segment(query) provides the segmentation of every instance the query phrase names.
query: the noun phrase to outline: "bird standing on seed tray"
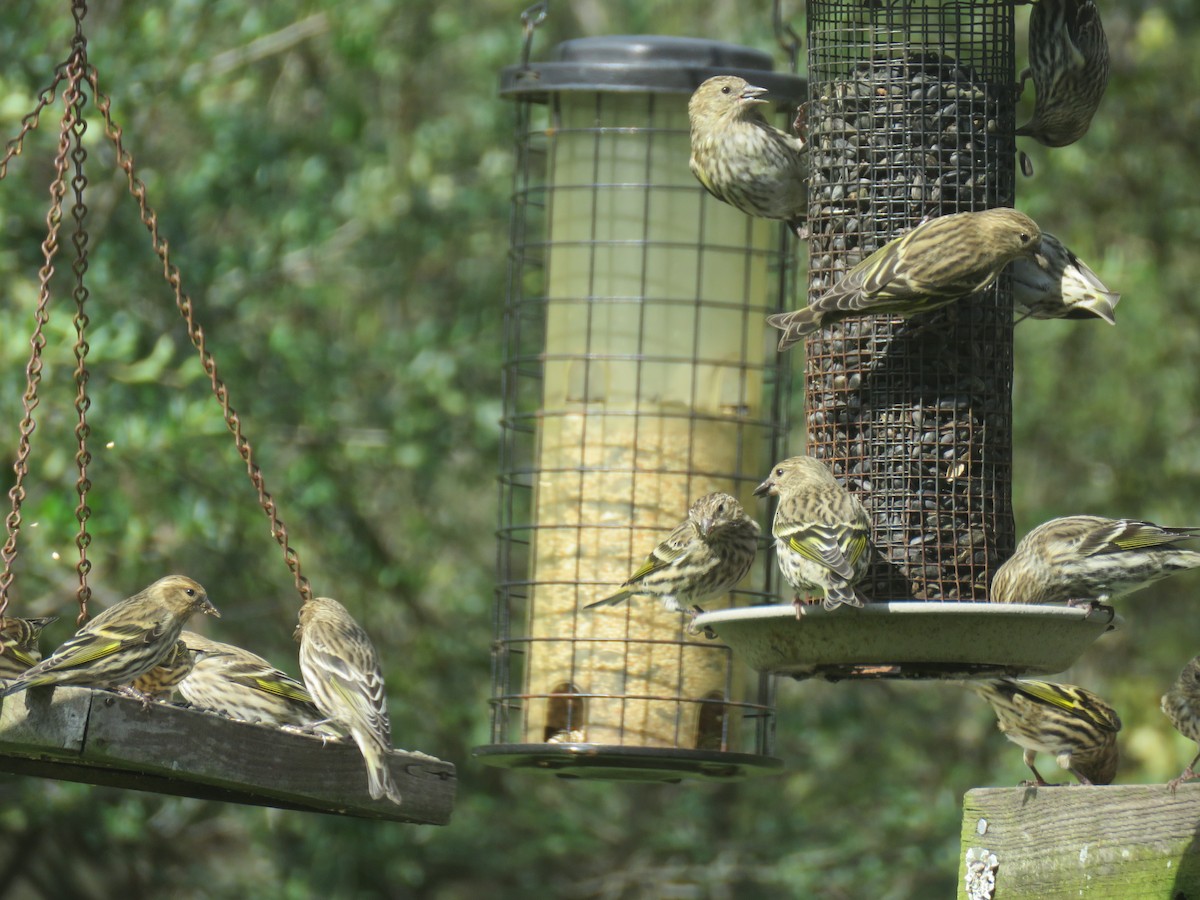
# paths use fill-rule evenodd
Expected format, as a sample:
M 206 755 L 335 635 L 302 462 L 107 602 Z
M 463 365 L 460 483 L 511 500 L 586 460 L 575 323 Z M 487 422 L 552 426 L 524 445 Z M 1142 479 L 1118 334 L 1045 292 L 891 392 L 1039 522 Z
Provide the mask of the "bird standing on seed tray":
M 1178 543 L 1200 537 L 1199 528 L 1169 528 L 1143 521 L 1080 515 L 1053 519 L 1032 530 L 1019 542 L 1013 555 L 995 572 L 990 594 L 991 602 L 1039 604 L 1067 602 L 1071 605 L 1094 605 L 1134 592 L 1165 577 L 1200 565 L 1200 552 L 1178 547 Z
M 759 108 L 769 102 L 760 98 L 767 91 L 735 76 L 715 76 L 702 83 L 693 94 L 688 105 L 691 139 L 690 169 L 707 191 L 718 199 L 751 216 L 785 221 L 792 230 L 802 235 L 807 211 L 807 159 L 804 140 L 788 134 L 767 121 Z
M 189 577 L 173 575 L 158 580 L 142 591 L 115 604 L 84 624 L 75 634 L 49 656 L 11 681 L 0 694 L 6 696 L 33 687 L 45 685 L 76 685 L 111 688 L 146 700 L 145 695 L 130 686 L 133 680 L 153 669 L 172 653 L 187 620 L 197 611 L 220 617 L 219 613 L 209 600 L 203 587 Z
M 29 618 L 11 617 L 0 617 L 0 638 L 3 642 L 3 650 L 0 654 L 0 679 L 10 679 L 16 677 L 38 662 L 42 657 L 39 646 L 39 637 L 43 628 L 57 620 L 57 616 Z
M 221 714 L 238 720 L 299 728 L 313 728 L 316 732 L 333 735 L 335 731 L 319 725 L 323 717 L 303 684 L 275 667 L 262 657 L 238 646 L 213 640 L 185 630 L 180 637 L 195 660 L 192 670 L 178 685 L 179 692 L 191 707 Z
M 1008 268 L 1011 278 L 1014 308 L 1021 316 L 1018 322 L 1025 318 L 1046 319 L 1062 318 L 1073 319 L 1100 318 L 1115 326 L 1114 312 L 1121 295 L 1109 290 L 1094 272 L 1053 235 L 1043 231 L 1040 248 L 1033 256 L 1017 258 Z
M 885 314 L 908 317 L 936 309 L 988 287 L 1004 267 L 1021 256 L 1032 256 L 1040 246 L 1041 232 L 1037 224 L 1025 214 L 1009 207 L 958 213 L 930 219 L 883 246 L 849 270 L 833 287 L 801 309 L 766 317 L 770 325 L 783 331 L 777 349 L 782 352 L 816 331 L 852 316 Z
M 1174 684 L 1162 697 L 1160 703 L 1161 710 L 1170 720 L 1176 729 L 1185 737 L 1200 744 L 1200 655 L 1191 659 L 1183 668 Z M 1167 783 L 1173 793 L 1181 783 L 1198 777 L 1194 769 L 1200 758 L 1199 751 L 1179 776 Z
M 1059 766 L 1069 772 L 1085 785 L 1109 785 L 1115 776 L 1119 760 L 1116 737 L 1122 725 L 1115 711 L 1095 694 L 1073 685 L 1011 678 L 1002 678 L 967 684 L 988 701 L 997 717 L 999 730 L 1024 749 L 1024 761 L 1033 773 L 1038 785 L 1047 784 L 1034 765 L 1036 754 L 1042 752 L 1054 755 Z
M 797 593 L 794 602 L 798 619 L 805 610 L 800 595 L 815 591 L 822 592 L 824 609 L 831 610 L 842 604 L 861 608 L 863 601 L 853 587 L 866 575 L 872 557 L 868 551 L 870 522 L 866 511 L 856 497 L 838 483 L 824 463 L 810 456 L 796 456 L 780 462 L 754 492 L 758 496 L 774 495 L 780 497 L 773 524 L 779 567 L 784 577 Z
M 366 763 L 369 793 L 372 799 L 387 798 L 397 805 L 401 804 L 401 794 L 389 771 L 387 755 L 391 749 L 390 723 L 386 703 L 384 678 L 376 651 L 367 634 L 340 603 L 330 598 L 315 598 L 305 602 L 301 608 L 295 638 L 300 642 L 299 661 L 305 685 L 318 709 L 333 723 L 353 737 Z
M 1109 49 L 1097 7 L 1093 0 L 1040 0 L 1034 5 L 1029 22 L 1029 67 L 1022 72 L 1019 93 L 1023 91 L 1027 79 L 1032 75 L 1036 91 L 1035 109 L 1031 120 L 1016 130 L 1017 136 L 1030 136 L 1047 147 L 1061 147 L 1075 142 L 1085 134 L 1105 92 L 1110 70 Z
M 617 593 L 586 605 L 585 609 L 621 603 L 634 596 L 659 597 L 668 611 L 684 611 L 688 606 L 699 612 L 699 603 L 726 594 L 744 578 L 754 562 L 760 529 L 756 521 L 747 516 L 737 499 L 726 493 L 714 492 L 697 499 L 689 508 L 687 518 L 651 551 L 642 565 L 622 585 Z

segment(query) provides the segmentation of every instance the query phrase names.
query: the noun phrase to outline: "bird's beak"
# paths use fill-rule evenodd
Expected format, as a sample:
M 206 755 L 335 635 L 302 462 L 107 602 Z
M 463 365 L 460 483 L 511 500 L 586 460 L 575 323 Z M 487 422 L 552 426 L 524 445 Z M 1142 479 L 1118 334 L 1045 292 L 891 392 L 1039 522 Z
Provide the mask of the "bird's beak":
M 705 537 L 709 536 L 713 527 L 713 519 L 710 517 L 705 517 L 699 520 L 699 526 L 700 534 Z
M 767 89 L 760 87 L 751 85 L 747 85 L 743 90 L 740 97 L 741 100 L 751 102 L 764 103 L 769 102 L 758 98 L 767 93 Z
M 774 485 L 770 477 L 769 477 L 754 489 L 753 493 L 755 497 L 764 497 L 771 493 L 770 492 Z
M 214 605 L 206 598 L 201 605 L 200 609 L 204 614 L 213 616 L 217 618 L 221 617 L 220 613 Z

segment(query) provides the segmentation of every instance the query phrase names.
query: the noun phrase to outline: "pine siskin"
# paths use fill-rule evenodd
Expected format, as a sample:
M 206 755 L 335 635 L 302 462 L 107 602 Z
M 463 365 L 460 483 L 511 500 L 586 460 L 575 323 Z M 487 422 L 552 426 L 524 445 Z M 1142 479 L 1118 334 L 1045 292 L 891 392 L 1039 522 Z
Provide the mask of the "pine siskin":
M 1162 696 L 1160 706 L 1177 730 L 1185 737 L 1200 744 L 1200 655 L 1191 659 L 1183 668 L 1179 676 L 1167 693 Z M 1194 768 L 1200 760 L 1199 751 L 1179 776 L 1167 784 L 1173 794 L 1181 783 L 1198 777 Z
M 840 605 L 864 606 L 854 587 L 865 575 L 872 559 L 868 551 L 870 522 L 867 513 L 856 497 L 840 485 L 822 462 L 810 456 L 796 456 L 778 463 L 767 478 L 754 490 L 757 496 L 774 495 L 779 497 L 773 527 L 779 567 L 785 579 L 798 593 L 794 600 L 798 618 L 804 613 L 800 594 L 818 590 L 824 594 L 823 608 L 830 610 Z
M 132 683 L 134 690 L 152 699 L 169 702 L 175 691 L 193 668 L 193 657 L 186 643 L 180 638 L 164 659 L 154 668 L 134 679 Z
M 304 682 L 316 706 L 331 722 L 347 731 L 354 739 L 367 764 L 369 792 L 372 799 L 387 798 L 397 804 L 401 804 L 401 795 L 388 770 L 387 754 L 391 749 L 390 723 L 387 711 L 384 680 L 378 656 L 367 634 L 340 603 L 330 598 L 315 598 L 303 603 L 295 636 L 300 643 L 299 660 Z
M 1035 528 L 1020 541 L 1014 553 L 996 572 L 991 588 L 991 602 L 1039 604 L 1064 602 L 1095 605 L 1136 591 L 1163 578 L 1200 565 L 1200 552 L 1180 548 L 1174 545 L 1200 536 L 1200 528 L 1165 528 L 1149 522 L 1081 515 L 1053 519 Z
M 41 654 L 38 642 L 40 634 L 44 627 L 57 620 L 57 616 L 30 618 L 8 617 L 0 617 L 0 638 L 3 642 L 3 650 L 0 654 L 0 679 L 13 679 L 41 660 Z
M 699 610 L 698 603 L 726 594 L 744 578 L 754 562 L 760 530 L 757 522 L 747 516 L 739 502 L 728 493 L 714 492 L 697 499 L 689 508 L 687 517 L 647 557 L 645 561 L 621 587 L 617 593 L 589 604 L 585 608 L 618 604 L 634 596 L 659 597 L 668 611 L 682 611 L 687 605 Z
M 1115 326 L 1114 312 L 1121 295 L 1109 290 L 1095 273 L 1053 235 L 1043 232 L 1040 249 L 1031 257 L 1020 257 L 1009 265 L 1015 310 L 1024 318 L 1047 319 L 1059 318 L 1070 319 L 1100 318 Z
M 1037 224 L 1026 215 L 1009 207 L 958 213 L 933 218 L 888 243 L 854 266 L 832 288 L 802 309 L 769 316 L 766 322 L 784 332 L 777 347 L 781 352 L 817 330 L 852 316 L 886 314 L 906 317 L 930 311 L 988 287 L 1006 265 L 1021 256 L 1032 256 L 1039 247 L 1041 233 Z
M 1029 24 L 1030 66 L 1021 75 L 1020 93 L 1024 90 L 1026 80 L 1032 75 L 1036 91 L 1035 111 L 1031 120 L 1016 130 L 1017 136 L 1030 136 L 1047 147 L 1061 147 L 1075 142 L 1085 134 L 1105 92 L 1110 68 L 1108 45 L 1097 7 L 1093 0 L 1040 0 L 1034 5 Z
M 768 104 L 759 97 L 767 91 L 735 76 L 715 76 L 703 82 L 692 95 L 688 105 L 691 135 L 690 170 L 711 195 L 751 216 L 785 221 L 797 234 L 802 234 L 807 211 L 807 159 L 804 140 L 790 135 L 767 122 L 758 106 Z
M 225 715 L 238 720 L 304 728 L 316 727 L 323 719 L 304 684 L 274 667 L 262 657 L 238 646 L 213 640 L 185 630 L 181 636 L 194 658 L 194 667 L 178 686 L 180 693 L 191 707 Z M 318 732 L 332 734 L 330 729 L 317 727 Z
M 1033 764 L 1038 752 L 1053 753 L 1059 766 L 1074 775 L 1081 784 L 1109 785 L 1115 776 L 1119 759 L 1116 737 L 1122 726 L 1116 712 L 1095 694 L 1073 685 L 1009 678 L 1002 678 L 968 685 L 990 703 L 997 716 L 999 729 L 1013 742 L 1024 748 L 1024 761 L 1033 773 L 1038 785 L 1047 784 Z
M 89 621 L 48 657 L 17 677 L 0 692 L 2 697 L 40 685 L 77 685 L 115 688 L 127 693 L 138 693 L 127 687 L 133 680 L 157 666 L 174 648 L 186 620 L 197 611 L 220 617 L 202 586 L 189 578 L 173 575 L 159 580 L 140 592 L 115 604 Z

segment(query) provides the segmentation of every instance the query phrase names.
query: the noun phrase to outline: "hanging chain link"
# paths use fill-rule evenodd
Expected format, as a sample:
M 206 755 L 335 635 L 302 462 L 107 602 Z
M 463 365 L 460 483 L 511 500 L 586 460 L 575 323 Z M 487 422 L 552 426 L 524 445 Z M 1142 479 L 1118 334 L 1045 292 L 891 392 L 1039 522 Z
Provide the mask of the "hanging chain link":
M 191 297 L 183 290 L 180 272 L 170 259 L 168 242 L 158 234 L 157 214 L 148 204 L 145 185 L 136 175 L 132 155 L 123 147 L 122 130 L 111 117 L 111 101 L 100 89 L 95 68 L 90 66 L 86 76 L 93 89 L 94 101 L 105 122 L 105 133 L 116 149 L 116 161 L 127 177 L 129 191 L 137 202 L 141 220 L 149 232 L 153 249 L 162 263 L 164 278 L 173 290 L 177 307 L 186 324 L 188 333 L 221 408 L 227 427 L 234 437 L 236 447 L 247 468 L 247 472 L 263 510 L 269 519 L 271 534 L 282 549 L 285 561 L 293 575 L 296 588 L 304 602 L 313 598 L 308 579 L 302 575 L 298 552 L 290 546 L 287 528 L 279 517 L 274 499 L 266 489 L 262 472 L 254 461 L 251 444 L 243 434 L 240 419 L 230 403 L 227 386 L 219 376 L 215 360 L 206 347 L 203 329 L 196 321 Z
M 135 172 L 133 157 L 123 146 L 122 130 L 112 119 L 110 98 L 100 90 L 96 69 L 89 64 L 82 22 L 87 11 L 86 0 L 71 0 L 75 26 L 71 57 L 57 68 L 52 83 L 42 91 L 33 111 L 23 118 L 19 134 L 7 143 L 0 159 L 0 179 L 5 178 L 10 160 L 21 153 L 25 137 L 38 126 L 42 111 L 54 101 L 58 87 L 66 79 L 63 101 L 65 105 L 51 191 L 52 202 L 47 217 L 47 237 L 42 246 L 45 263 L 39 271 L 39 291 L 23 407 L 13 487 L 8 491 L 12 509 L 6 519 L 7 540 L 0 550 L 4 570 L 0 573 L 0 617 L 6 611 L 16 555 L 32 436 L 36 426 L 34 411 L 40 402 L 38 391 L 41 382 L 53 258 L 58 251 L 68 156 L 73 164 L 74 273 L 75 318 L 76 452 L 78 504 L 74 512 L 78 521 L 79 625 L 86 620 L 91 591 L 87 579 L 92 567 L 87 551 L 90 546 L 88 494 L 92 485 L 87 473 L 92 458 L 87 446 L 91 430 L 86 418 L 91 403 L 87 387 L 90 375 L 85 361 L 90 347 L 85 335 L 89 320 L 85 308 L 89 293 L 84 281 L 87 270 L 89 237 L 85 225 L 87 210 L 83 197 L 88 182 L 83 169 L 88 156 L 82 142 L 87 127 L 82 115 L 85 99 L 80 88 L 85 80 L 92 88 L 94 102 L 105 122 L 105 134 L 116 149 L 116 161 L 127 177 L 129 190 L 138 205 L 141 220 L 149 232 L 153 249 L 162 263 L 164 277 L 174 292 L 176 304 L 201 362 L 257 496 L 303 601 L 312 599 L 311 585 L 302 572 L 298 551 L 290 546 L 288 533 L 257 464 L 249 440 L 244 436 L 239 416 L 230 403 L 227 386 L 219 376 L 216 361 L 206 346 L 203 329 L 196 321 L 192 300 L 183 289 L 179 271 L 170 259 L 168 242 L 158 234 L 157 213 L 148 205 L 145 186 Z
M 74 125 L 71 132 L 73 147 L 71 153 L 74 175 L 71 182 L 74 198 L 71 212 L 76 226 L 72 237 L 75 253 L 72 269 L 74 276 L 74 296 L 76 307 L 74 322 L 77 337 L 74 349 L 76 364 L 74 375 L 76 390 L 75 408 L 78 416 L 75 432 L 77 442 L 76 463 L 78 474 L 76 489 L 79 501 L 74 512 L 80 526 L 75 541 L 80 555 L 76 567 L 79 583 L 77 595 L 80 610 L 77 619 L 77 626 L 81 626 L 87 619 L 91 590 L 87 579 L 93 565 L 87 556 L 91 538 L 88 527 L 91 510 L 88 504 L 88 494 L 92 484 L 87 474 L 92 458 L 87 444 L 91 431 L 86 416 L 91 404 L 88 392 L 89 373 L 86 359 L 90 346 L 86 338 L 86 330 L 90 320 L 84 308 L 90 293 L 84 281 L 88 266 L 89 236 L 85 226 L 87 207 L 84 201 L 84 192 L 88 182 L 84 170 L 87 153 L 82 141 L 88 127 L 82 112 L 87 98 L 79 91 L 74 106 Z M 80 49 L 80 61 L 86 64 L 86 42 Z
M 42 245 L 44 263 L 39 272 L 39 292 L 35 315 L 35 327 L 30 340 L 31 354 L 26 369 L 27 386 L 22 398 L 23 416 L 20 424 L 17 457 L 13 465 L 15 480 L 8 494 L 12 507 L 5 521 L 7 536 L 0 553 L 4 569 L 0 574 L 0 617 L 7 609 L 10 588 L 14 575 L 13 567 L 17 554 L 17 539 L 21 524 L 21 508 L 26 495 L 24 484 L 28 473 L 32 433 L 36 427 L 34 412 L 40 401 L 38 392 L 43 370 L 42 354 L 46 344 L 44 329 L 49 320 L 48 307 L 50 296 L 49 282 L 54 272 L 53 260 L 58 251 L 63 199 L 66 191 L 67 159 L 80 105 L 80 86 L 85 73 L 85 62 L 77 48 L 47 91 L 52 101 L 54 89 L 64 76 L 68 82 L 63 94 L 65 110 L 61 125 L 58 148 L 54 158 L 55 176 L 50 186 L 51 204 L 46 216 L 47 236 Z M 9 144 L 9 152 L 4 159 L 5 163 L 20 151 L 20 141 L 36 124 L 38 115 L 50 100 L 46 100 L 28 117 L 19 137 Z

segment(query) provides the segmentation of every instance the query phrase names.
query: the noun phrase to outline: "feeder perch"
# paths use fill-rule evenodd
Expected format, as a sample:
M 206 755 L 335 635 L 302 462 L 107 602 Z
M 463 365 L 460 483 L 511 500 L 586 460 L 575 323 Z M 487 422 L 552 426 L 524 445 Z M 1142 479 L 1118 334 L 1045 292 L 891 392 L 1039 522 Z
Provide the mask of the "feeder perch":
M 690 173 L 687 102 L 694 89 L 710 75 L 736 73 L 769 90 L 784 125 L 791 122 L 804 82 L 773 71 L 766 53 L 710 41 L 657 37 L 606 37 L 566 41 L 550 62 L 509 67 L 501 76 L 501 94 L 517 102 L 517 162 L 507 300 L 492 743 L 474 750 L 488 764 L 546 770 L 569 776 L 674 781 L 684 777 L 727 779 L 773 770 L 773 684 L 762 676 L 751 687 L 727 647 L 686 633 L 684 617 L 646 599 L 584 611 L 584 605 L 613 593 L 701 495 L 719 489 L 737 496 L 751 516 L 759 517 L 752 490 L 780 452 L 786 429 L 786 359 L 777 357 L 763 326 L 764 315 L 795 303 L 794 246 L 781 223 L 751 218 L 709 196 Z M 733 604 L 772 598 L 775 573 L 762 552 L 744 590 L 733 592 Z
M 809 337 L 804 347 L 807 453 L 823 460 L 862 501 L 870 516 L 877 562 L 860 590 L 875 602 L 864 609 L 815 610 L 798 622 L 792 609 L 716 612 L 697 619 L 762 671 L 831 677 L 963 677 L 993 673 L 1052 673 L 1067 668 L 1110 623 L 1057 607 L 999 608 L 984 604 L 992 575 L 1016 544 L 1011 502 L 1012 450 L 1013 309 L 1009 278 L 1005 273 L 990 288 L 929 314 L 914 317 L 874 316 L 845 319 Z M 819 297 L 868 254 L 931 217 L 1015 204 L 1015 44 L 1012 0 L 906 2 L 851 0 L 808 0 L 809 298 Z
M 34 688 L 0 701 L 0 771 L 242 803 L 426 824 L 447 824 L 456 792 L 454 766 L 420 753 L 392 752 L 388 762 L 405 798 L 403 805 L 369 800 L 363 759 L 353 741 L 331 741 L 156 703 L 148 707 L 108 692 L 81 687 Z M 265 481 L 200 326 L 193 301 L 186 292 L 134 164 L 88 55 L 82 24 L 87 4 L 74 0 L 75 31 L 71 52 L 0 157 L 1 180 L 46 108 L 60 97 L 63 107 L 46 235 L 24 396 L 5 541 L 0 553 L 0 615 L 7 611 L 36 422 L 51 291 L 68 182 L 73 195 L 70 207 L 75 331 L 76 506 L 80 623 L 87 616 L 90 597 L 90 492 L 88 328 L 88 246 L 84 131 L 86 102 L 98 112 L 151 243 L 220 408 L 301 599 L 311 599 L 312 591 Z

